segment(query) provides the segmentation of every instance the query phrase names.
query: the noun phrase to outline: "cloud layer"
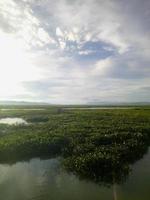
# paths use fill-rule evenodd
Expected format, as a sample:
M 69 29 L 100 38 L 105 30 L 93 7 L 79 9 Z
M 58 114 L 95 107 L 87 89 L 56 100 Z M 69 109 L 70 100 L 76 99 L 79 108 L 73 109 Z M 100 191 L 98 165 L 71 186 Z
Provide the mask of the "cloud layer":
M 130 1 L 116 0 L 60 0 L 56 1 L 48 0 L 8 0 L 0 2 L 0 36 L 1 46 L 0 51 L 2 58 L 0 61 L 0 84 L 6 86 L 0 90 L 0 99 L 7 99 L 25 100 L 36 101 L 45 101 L 53 103 L 81 103 L 111 101 L 150 101 L 150 95 L 149 89 L 150 79 L 150 0 L 134 0 Z

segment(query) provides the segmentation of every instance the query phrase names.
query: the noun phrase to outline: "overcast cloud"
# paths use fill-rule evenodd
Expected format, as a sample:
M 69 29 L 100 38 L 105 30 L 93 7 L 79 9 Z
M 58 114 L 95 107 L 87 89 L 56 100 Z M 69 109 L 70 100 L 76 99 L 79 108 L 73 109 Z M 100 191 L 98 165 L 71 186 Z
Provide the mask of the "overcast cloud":
M 38 101 L 42 101 L 65 104 L 112 101 L 122 102 L 129 101 L 150 101 L 150 0 L 59 0 L 55 1 L 51 0 L 0 0 L 0 41 L 1 45 L 0 50 L 1 57 L 0 62 L 0 83 L 2 87 L 0 89 L 0 99 Z

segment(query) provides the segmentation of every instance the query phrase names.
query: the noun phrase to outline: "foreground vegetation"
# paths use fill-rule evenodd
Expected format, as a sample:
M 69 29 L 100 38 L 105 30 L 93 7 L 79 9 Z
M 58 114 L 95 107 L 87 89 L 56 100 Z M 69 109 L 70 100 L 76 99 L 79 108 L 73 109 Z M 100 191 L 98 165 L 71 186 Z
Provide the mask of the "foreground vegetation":
M 58 107 L 51 107 L 45 106 L 40 110 L 0 110 L 0 118 L 9 117 L 20 117 L 24 119 L 28 122 L 28 125 L 9 126 L 9 125 L 0 124 L 0 162 L 13 162 L 18 160 L 27 159 L 38 156 L 64 156 L 63 164 L 67 170 L 78 174 L 82 178 L 88 178 L 99 183 L 104 182 L 108 184 L 114 182 L 119 182 L 124 180 L 130 172 L 130 164 L 141 158 L 147 150 L 150 143 L 150 107 L 136 107 L 131 109 L 89 110 L 71 110 Z

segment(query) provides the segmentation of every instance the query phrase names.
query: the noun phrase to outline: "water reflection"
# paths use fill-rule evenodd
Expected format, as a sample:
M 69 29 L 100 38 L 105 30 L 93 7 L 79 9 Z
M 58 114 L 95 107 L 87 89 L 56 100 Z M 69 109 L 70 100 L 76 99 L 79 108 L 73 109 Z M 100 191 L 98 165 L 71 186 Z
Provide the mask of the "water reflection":
M 75 175 L 71 173 L 67 173 L 61 166 L 61 159 L 59 158 L 44 160 L 37 159 L 33 159 L 28 162 L 17 162 L 16 164 L 10 165 L 6 164 L 0 165 L 0 195 L 1 199 L 14 200 L 45 200 L 49 199 L 54 200 L 82 200 L 84 199 L 89 200 L 93 199 L 94 200 L 106 200 L 114 198 L 114 200 L 128 200 L 132 199 L 141 200 L 149 200 L 150 194 L 149 188 L 150 174 L 149 170 L 150 166 L 150 151 L 144 158 L 143 160 L 138 162 L 133 166 L 133 170 L 131 175 L 124 185 L 118 184 L 110 185 L 109 188 L 102 185 L 98 185 L 90 181 L 81 180 Z
M 4 124 L 13 125 L 26 124 L 28 123 L 23 119 L 21 118 L 3 118 L 1 119 L 0 120 L 0 124 Z
M 60 159 L 52 159 L 46 160 L 34 159 L 29 162 L 20 162 L 15 164 L 11 166 L 7 165 L 0 165 L 0 195 L 2 199 L 13 200 L 21 200 L 19 199 L 27 200 L 27 199 L 46 200 L 47 198 L 54 199 L 81 199 L 83 194 L 88 199 L 88 193 L 86 196 L 86 189 L 90 190 L 90 188 L 96 192 L 98 188 L 94 185 L 92 183 L 88 183 L 79 181 L 77 177 L 71 174 L 66 173 L 60 166 Z

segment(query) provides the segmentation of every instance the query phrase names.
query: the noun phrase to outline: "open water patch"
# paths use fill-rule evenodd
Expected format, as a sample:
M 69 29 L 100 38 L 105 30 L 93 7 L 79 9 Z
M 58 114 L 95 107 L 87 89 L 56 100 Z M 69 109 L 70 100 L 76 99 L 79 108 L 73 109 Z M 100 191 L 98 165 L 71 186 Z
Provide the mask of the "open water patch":
M 13 125 L 28 124 L 24 119 L 20 118 L 4 118 L 0 119 L 0 124 L 4 124 Z

